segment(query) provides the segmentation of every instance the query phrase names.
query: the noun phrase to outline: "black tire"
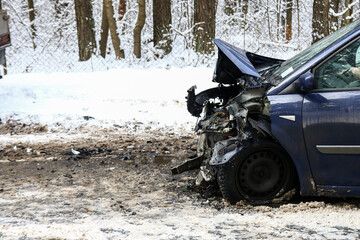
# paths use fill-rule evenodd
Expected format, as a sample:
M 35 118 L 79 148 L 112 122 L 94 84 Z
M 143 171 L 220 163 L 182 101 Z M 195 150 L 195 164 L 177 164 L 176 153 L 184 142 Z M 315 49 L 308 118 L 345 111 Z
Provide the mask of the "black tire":
M 218 183 L 224 198 L 233 205 L 242 199 L 251 204 L 265 204 L 271 202 L 274 198 L 278 198 L 293 188 L 295 184 L 297 175 L 293 164 L 290 158 L 280 145 L 272 142 L 262 141 L 244 149 L 232 158 L 225 164 L 219 167 L 217 174 Z

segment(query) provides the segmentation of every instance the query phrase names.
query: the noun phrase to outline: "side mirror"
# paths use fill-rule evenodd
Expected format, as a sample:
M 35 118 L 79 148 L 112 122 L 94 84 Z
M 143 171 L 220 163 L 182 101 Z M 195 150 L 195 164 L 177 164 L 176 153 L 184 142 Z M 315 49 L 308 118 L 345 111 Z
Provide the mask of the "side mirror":
M 314 77 L 312 73 L 305 73 L 304 75 L 303 73 L 295 83 L 295 88 L 301 92 L 307 92 L 314 89 L 315 88 L 314 83 Z

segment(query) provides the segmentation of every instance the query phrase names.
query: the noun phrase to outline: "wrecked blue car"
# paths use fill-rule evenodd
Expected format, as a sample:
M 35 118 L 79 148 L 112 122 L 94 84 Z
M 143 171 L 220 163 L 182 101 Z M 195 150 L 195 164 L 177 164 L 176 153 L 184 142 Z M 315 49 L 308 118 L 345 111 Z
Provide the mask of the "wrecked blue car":
M 199 136 L 196 156 L 183 164 L 172 169 L 174 175 L 190 169 L 201 168 L 196 180 L 197 184 L 216 181 L 225 199 L 233 204 L 241 200 L 254 204 L 260 204 L 288 198 L 297 192 L 304 196 L 360 196 L 360 21 L 356 21 L 319 41 L 290 59 L 285 61 L 266 57 L 247 52 L 218 39 L 213 40 L 218 48 L 218 60 L 212 81 L 219 83 L 218 87 L 195 94 L 195 87 L 188 89 L 187 104 L 189 112 L 194 116 L 199 118 L 195 129 Z

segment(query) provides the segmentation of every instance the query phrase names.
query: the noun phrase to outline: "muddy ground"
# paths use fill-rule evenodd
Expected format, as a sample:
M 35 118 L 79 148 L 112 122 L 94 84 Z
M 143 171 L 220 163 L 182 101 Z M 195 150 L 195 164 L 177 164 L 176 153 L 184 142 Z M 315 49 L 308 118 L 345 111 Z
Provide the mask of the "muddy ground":
M 296 197 L 288 203 L 270 206 L 250 206 L 246 205 L 230 206 L 224 202 L 215 185 L 204 188 L 194 186 L 195 171 L 173 176 L 169 169 L 195 153 L 195 136 L 188 132 L 163 129 L 137 128 L 127 129 L 120 126 L 105 129 L 89 128 L 50 130 L 45 126 L 30 126 L 9 122 L 0 124 L 0 239 L 243 239 L 266 238 L 285 239 L 289 238 L 308 239 L 360 239 L 360 201 L 356 199 L 305 198 Z

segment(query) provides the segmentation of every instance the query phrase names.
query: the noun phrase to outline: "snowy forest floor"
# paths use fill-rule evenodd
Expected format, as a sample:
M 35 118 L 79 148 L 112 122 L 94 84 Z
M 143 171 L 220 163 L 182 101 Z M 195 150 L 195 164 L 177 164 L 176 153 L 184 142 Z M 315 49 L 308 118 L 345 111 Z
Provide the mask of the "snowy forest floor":
M 42 76 L 37 75 L 11 76 L 9 80 L 0 80 L 0 93 L 2 100 L 0 104 L 0 198 L 0 239 L 252 239 L 257 238 L 294 239 L 360 239 L 360 199 L 306 198 L 297 196 L 288 203 L 268 206 L 252 206 L 241 204 L 230 206 L 224 202 L 215 186 L 206 188 L 194 186 L 196 170 L 178 175 L 171 175 L 170 169 L 195 153 L 196 137 L 191 131 L 189 120 L 177 115 L 186 113 L 183 96 L 186 91 L 182 85 L 172 87 L 164 98 L 156 99 L 165 88 L 153 88 L 151 95 L 137 94 L 135 87 L 155 78 L 151 72 L 132 72 L 131 78 L 137 80 L 140 74 L 150 76 L 143 82 L 139 81 L 131 88 L 128 83 L 121 93 L 111 94 L 114 84 L 107 84 L 108 88 L 103 91 L 93 91 L 90 97 L 84 93 L 84 84 L 79 84 L 78 75 L 66 75 L 68 82 L 57 81 L 52 74 L 52 86 L 46 84 L 48 75 Z M 159 87 L 177 76 L 185 76 L 186 81 L 194 82 L 190 76 L 199 70 L 187 70 L 163 72 L 156 72 Z M 142 113 L 133 120 L 124 118 L 130 110 Z M 115 109 L 113 114 L 104 116 L 102 105 Z M 101 107 L 93 107 L 93 97 Z M 86 87 L 88 91 L 91 87 L 92 82 L 88 81 Z M 179 107 L 176 114 L 170 110 L 175 107 Z M 160 111 L 165 115 L 155 118 Z M 198 79 L 209 78 L 200 74 Z M 122 121 L 114 120 L 121 117 L 126 120 Z M 68 105 L 59 107 L 60 102 Z M 85 79 L 91 79 L 92 72 Z M 123 107 L 130 104 L 129 110 Z M 174 123 L 172 118 L 179 122 Z

